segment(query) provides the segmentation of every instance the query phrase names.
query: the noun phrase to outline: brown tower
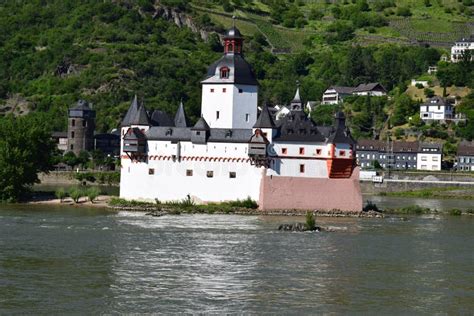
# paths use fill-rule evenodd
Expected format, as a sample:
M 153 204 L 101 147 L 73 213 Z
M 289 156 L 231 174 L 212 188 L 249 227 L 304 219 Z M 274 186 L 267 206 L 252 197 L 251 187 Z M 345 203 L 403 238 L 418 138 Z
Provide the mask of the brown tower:
M 88 103 L 83 100 L 79 100 L 75 106 L 69 109 L 68 116 L 68 151 L 72 151 L 77 155 L 84 150 L 88 151 L 93 150 L 94 146 L 95 115 L 95 111 L 90 108 Z

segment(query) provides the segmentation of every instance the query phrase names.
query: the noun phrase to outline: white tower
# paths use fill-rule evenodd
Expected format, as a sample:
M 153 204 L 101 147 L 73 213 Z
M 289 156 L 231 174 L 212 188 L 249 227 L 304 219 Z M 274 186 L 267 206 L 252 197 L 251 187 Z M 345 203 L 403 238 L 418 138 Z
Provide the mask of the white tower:
M 202 95 L 201 114 L 211 128 L 247 129 L 251 129 L 257 120 L 258 83 L 249 64 L 245 60 L 242 55 L 242 49 L 243 39 L 239 30 L 234 25 L 226 34 L 224 38 L 224 56 L 210 66 L 207 73 L 206 79 L 202 81 Z

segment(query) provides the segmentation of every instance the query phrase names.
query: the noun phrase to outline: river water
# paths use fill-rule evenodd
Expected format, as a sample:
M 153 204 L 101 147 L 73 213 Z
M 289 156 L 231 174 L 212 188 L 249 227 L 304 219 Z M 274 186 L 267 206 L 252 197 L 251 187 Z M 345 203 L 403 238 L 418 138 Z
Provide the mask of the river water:
M 149 217 L 139 213 L 68 207 L 32 206 L 0 206 L 0 314 L 37 314 L 156 313 L 250 313 L 299 314 L 320 313 L 435 314 L 472 314 L 474 307 L 474 217 L 425 216 L 381 219 L 317 218 L 319 225 L 330 227 L 334 232 L 308 233 L 279 232 L 275 229 L 280 223 L 303 220 L 298 218 L 218 215 L 192 215 Z

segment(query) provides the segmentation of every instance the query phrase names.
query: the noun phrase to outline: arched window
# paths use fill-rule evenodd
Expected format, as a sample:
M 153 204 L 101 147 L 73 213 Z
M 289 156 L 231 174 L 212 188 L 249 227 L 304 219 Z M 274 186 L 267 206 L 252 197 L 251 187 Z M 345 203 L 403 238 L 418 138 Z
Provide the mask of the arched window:
M 229 77 L 229 75 L 230 71 L 228 67 L 223 67 L 221 68 L 220 69 L 220 78 L 224 79 L 228 79 Z

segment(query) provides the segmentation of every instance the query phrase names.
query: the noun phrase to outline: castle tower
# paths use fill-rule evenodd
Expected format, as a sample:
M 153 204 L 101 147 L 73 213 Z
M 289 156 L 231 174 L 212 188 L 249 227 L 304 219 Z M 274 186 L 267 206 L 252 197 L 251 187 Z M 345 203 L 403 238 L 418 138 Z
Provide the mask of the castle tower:
M 206 79 L 202 81 L 202 102 L 201 106 L 202 116 L 211 128 L 247 129 L 251 129 L 255 123 L 257 119 L 258 83 L 250 66 L 245 60 L 242 54 L 243 44 L 243 38 L 239 30 L 234 26 L 228 31 L 224 37 L 224 55 L 208 68 Z
M 95 115 L 95 111 L 90 108 L 88 103 L 83 100 L 79 100 L 75 106 L 69 109 L 68 114 L 68 151 L 71 151 L 77 155 L 82 151 L 88 151 L 93 150 L 94 146 Z

